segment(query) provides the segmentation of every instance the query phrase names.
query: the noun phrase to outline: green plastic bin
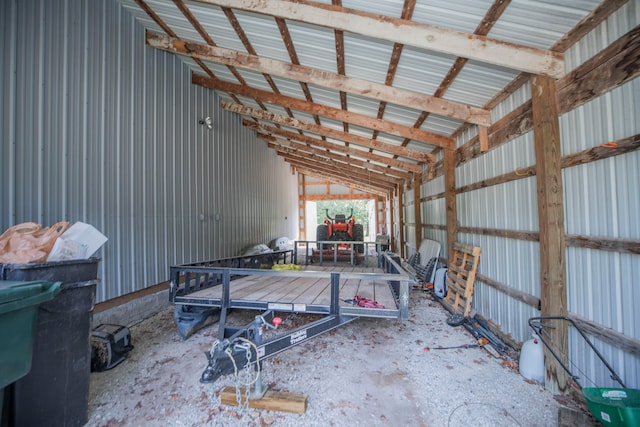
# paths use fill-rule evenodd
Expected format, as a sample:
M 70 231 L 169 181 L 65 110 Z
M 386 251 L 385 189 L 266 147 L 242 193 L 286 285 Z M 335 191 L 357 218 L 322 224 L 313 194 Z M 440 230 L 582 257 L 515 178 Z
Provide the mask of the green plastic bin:
M 0 418 L 2 420 L 4 395 L 4 388 L 27 374 L 31 368 L 37 317 L 39 304 L 53 299 L 60 291 L 61 282 L 36 282 L 0 281 Z
M 631 427 L 640 426 L 640 390 L 625 388 L 584 388 L 582 391 L 590 411 L 595 418 L 605 426 L 618 427 Z

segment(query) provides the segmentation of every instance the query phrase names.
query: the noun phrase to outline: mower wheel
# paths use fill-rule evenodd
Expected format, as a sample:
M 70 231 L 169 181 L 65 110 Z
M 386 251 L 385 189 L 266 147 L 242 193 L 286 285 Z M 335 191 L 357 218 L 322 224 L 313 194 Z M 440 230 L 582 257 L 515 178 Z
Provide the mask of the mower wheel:
M 316 241 L 324 241 L 328 240 L 328 227 L 326 224 L 322 224 L 317 226 L 316 237 Z M 321 243 L 319 246 L 319 250 L 323 250 L 323 246 Z
M 356 241 L 363 241 L 364 239 L 364 232 L 363 225 L 361 224 L 354 224 L 353 229 L 353 240 Z M 360 254 L 364 252 L 364 244 L 354 244 L 356 252 Z

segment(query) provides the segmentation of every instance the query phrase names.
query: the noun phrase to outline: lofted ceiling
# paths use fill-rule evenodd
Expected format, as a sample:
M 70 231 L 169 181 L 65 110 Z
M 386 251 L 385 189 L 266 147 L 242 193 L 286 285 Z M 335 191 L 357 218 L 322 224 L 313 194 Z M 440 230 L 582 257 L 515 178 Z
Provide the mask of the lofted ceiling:
M 476 127 L 482 141 L 492 120 L 490 110 L 535 74 L 559 78 L 565 74 L 564 51 L 623 4 L 624 0 L 566 0 L 562 2 L 535 0 L 346 0 L 310 1 L 258 0 L 118 0 L 147 29 L 146 45 L 180 55 L 192 71 L 192 83 L 218 91 L 222 100 L 220 107 L 244 116 L 243 123 L 300 173 L 384 196 L 411 183 L 416 175 L 432 172 L 437 149 L 456 149 L 456 136 L 463 130 Z

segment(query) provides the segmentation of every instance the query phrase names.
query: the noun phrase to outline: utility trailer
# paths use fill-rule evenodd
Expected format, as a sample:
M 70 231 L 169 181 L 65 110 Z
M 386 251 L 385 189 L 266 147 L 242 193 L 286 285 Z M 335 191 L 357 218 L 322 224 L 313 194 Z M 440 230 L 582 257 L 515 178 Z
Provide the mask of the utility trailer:
M 338 266 L 304 266 L 297 270 L 272 269 L 268 270 L 234 267 L 236 262 L 230 259 L 173 266 L 170 272 L 170 301 L 176 304 L 216 307 L 221 310 L 219 323 L 218 338 L 207 353 L 208 365 L 200 378 L 202 382 L 213 382 L 221 376 L 231 374 L 238 375 L 238 371 L 244 368 L 254 367 L 257 374 L 251 393 L 247 392 L 247 399 L 260 399 L 266 391 L 262 386 L 260 376 L 262 360 L 361 317 L 408 319 L 409 284 L 410 278 L 398 263 L 385 252 L 378 256 L 378 267 Z M 305 313 L 323 315 L 320 319 L 293 330 L 279 331 L 270 339 L 263 338 L 267 329 L 275 330 L 280 322 L 277 313 Z M 256 310 L 255 319 L 244 327 L 227 326 L 227 315 L 231 309 L 243 309 Z M 287 251 L 277 251 L 277 259 L 286 265 Z

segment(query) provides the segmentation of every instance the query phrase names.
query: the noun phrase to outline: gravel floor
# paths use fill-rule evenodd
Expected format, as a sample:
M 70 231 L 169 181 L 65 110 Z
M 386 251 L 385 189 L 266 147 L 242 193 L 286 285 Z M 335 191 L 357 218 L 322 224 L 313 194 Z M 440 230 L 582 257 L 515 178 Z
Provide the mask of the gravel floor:
M 263 381 L 271 390 L 305 394 L 309 402 L 304 415 L 251 409 L 240 411 L 234 406 L 221 405 L 219 393 L 225 386 L 234 385 L 233 375 L 221 378 L 213 384 L 200 384 L 199 378 L 206 365 L 205 354 L 217 336 L 217 324 L 211 325 L 184 341 L 176 332 L 171 310 L 167 310 L 131 328 L 134 349 L 125 361 L 110 371 L 90 374 L 89 426 L 408 426 L 556 426 L 558 402 L 541 385 L 527 381 L 517 373 L 517 365 L 510 359 L 496 358 L 483 348 L 441 349 L 436 348 L 475 343 L 473 337 L 462 327 L 453 328 L 446 324 L 447 312 L 425 292 L 411 290 L 410 317 L 407 321 L 380 319 L 359 319 L 324 335 L 301 344 L 264 361 Z M 291 314 L 283 316 L 285 329 L 305 323 L 310 316 Z M 234 312 L 233 317 L 242 324 L 252 318 L 256 312 Z

